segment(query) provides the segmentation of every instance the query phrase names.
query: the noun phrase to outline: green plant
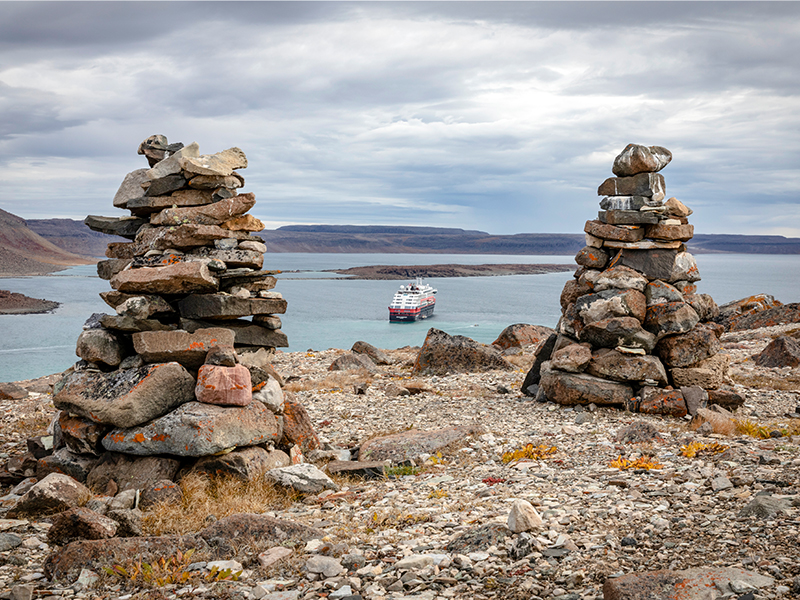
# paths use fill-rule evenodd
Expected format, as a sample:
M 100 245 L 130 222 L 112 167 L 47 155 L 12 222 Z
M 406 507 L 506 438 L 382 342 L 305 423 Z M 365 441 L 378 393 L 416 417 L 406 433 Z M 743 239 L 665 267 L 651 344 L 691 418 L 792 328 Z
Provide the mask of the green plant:
M 384 471 L 387 477 L 391 478 L 395 478 L 403 476 L 417 475 L 420 471 L 418 467 L 410 465 L 402 465 L 404 466 L 385 467 Z

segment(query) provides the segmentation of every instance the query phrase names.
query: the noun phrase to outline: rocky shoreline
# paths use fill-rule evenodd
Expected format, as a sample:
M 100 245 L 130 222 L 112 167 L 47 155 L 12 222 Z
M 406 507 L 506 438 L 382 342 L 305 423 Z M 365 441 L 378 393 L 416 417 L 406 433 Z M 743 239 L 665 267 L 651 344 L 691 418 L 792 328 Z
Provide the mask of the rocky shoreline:
M 272 364 L 285 382 L 285 391 L 303 404 L 325 450 L 306 457 L 331 474 L 336 470 L 330 460 L 381 436 L 417 432 L 419 445 L 408 463 L 375 478 L 366 471 L 332 475 L 337 489 L 304 493 L 288 506 L 277 505 L 247 525 L 261 532 L 259 544 L 241 544 L 199 561 L 191 567 L 206 575 L 212 557 L 243 571 L 237 581 L 144 584 L 104 575 L 98 565 L 112 565 L 112 550 L 138 552 L 164 538 L 114 538 L 100 542 L 110 554 L 90 565 L 79 556 L 66 557 L 53 540 L 53 518 L 0 518 L 0 590 L 1 598 L 39 597 L 104 598 L 230 598 L 279 600 L 322 598 L 419 599 L 486 598 L 584 600 L 606 598 L 644 598 L 635 594 L 609 595 L 631 577 L 653 578 L 660 568 L 692 578 L 711 567 L 723 569 L 718 598 L 740 598 L 757 584 L 753 598 L 788 598 L 800 592 L 800 439 L 797 414 L 798 393 L 772 389 L 768 382 L 797 376 L 798 368 L 759 367 L 751 358 L 782 334 L 796 334 L 797 324 L 723 334 L 723 349 L 733 357 L 729 382 L 746 401 L 734 416 L 777 432 L 764 439 L 737 432 L 726 434 L 689 427 L 689 420 L 653 415 L 636 415 L 611 408 L 571 407 L 532 400 L 518 392 L 537 347 L 536 343 L 504 351 L 516 369 L 444 375 L 412 374 L 419 348 L 383 351 L 388 363 L 368 369 L 329 370 L 348 351 L 277 353 Z M 3 456 L 16 456 L 25 451 L 25 438 L 44 429 L 55 413 L 45 382 L 20 382 L 30 391 L 27 399 L 1 400 Z M 528 502 L 542 520 L 526 533 L 508 529 L 511 510 Z M 280 538 L 266 530 L 271 518 L 296 527 L 305 534 Z M 447 446 L 431 451 L 421 445 L 426 437 L 442 438 L 444 430 L 459 432 Z M 233 516 L 211 515 L 234 537 L 242 526 Z M 53 556 L 61 556 L 61 577 L 52 581 Z M 619 468 L 645 457 L 653 468 Z M 692 443 L 718 450 L 685 455 Z M 197 547 L 199 537 L 179 538 Z M 760 387 L 738 382 L 760 380 Z
M 51 312 L 61 305 L 58 302 L 42 299 L 32 298 L 19 293 L 16 293 L 5 290 L 0 290 L 0 315 L 27 314 L 38 314 Z
M 443 278 L 485 276 L 497 276 L 552 273 L 558 272 L 573 271 L 575 266 L 560 264 L 485 264 L 479 265 L 457 264 L 437 264 L 433 265 L 420 265 L 408 266 L 380 265 L 355 267 L 344 269 L 328 270 L 324 271 L 344 275 L 349 279 L 378 280 L 398 280 L 439 277 Z

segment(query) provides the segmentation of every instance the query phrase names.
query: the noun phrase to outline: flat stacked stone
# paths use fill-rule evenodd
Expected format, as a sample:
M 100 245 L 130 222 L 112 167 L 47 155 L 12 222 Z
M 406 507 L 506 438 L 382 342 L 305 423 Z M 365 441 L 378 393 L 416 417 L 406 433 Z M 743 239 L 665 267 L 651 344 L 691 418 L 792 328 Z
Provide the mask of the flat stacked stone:
M 285 313 L 287 302 L 275 290 L 275 271 L 262 270 L 266 245 L 252 233 L 262 230 L 264 224 L 247 212 L 255 206 L 255 194 L 239 192 L 245 181 L 237 171 L 248 166 L 244 153 L 236 147 L 211 155 L 200 155 L 198 145 L 169 144 L 165 136 L 155 135 L 142 142 L 138 152 L 145 155 L 151 167 L 128 173 L 114 198 L 114 207 L 130 210 L 131 216 L 117 218 L 90 216 L 84 221 L 92 229 L 130 240 L 108 244 L 108 260 L 98 263 L 98 274 L 109 281 L 112 289 L 100 295 L 116 314 L 92 315 L 78 340 L 76 353 L 82 360 L 55 386 L 53 402 L 62 412 L 58 421 L 64 465 L 52 464 L 54 471 L 68 467 L 82 480 L 95 481 L 90 471 L 110 462 L 110 456 L 149 457 L 174 461 L 178 457 L 201 457 L 248 448 L 282 446 L 284 397 L 278 380 L 269 385 L 269 357 L 277 347 L 289 346 L 278 315 Z M 278 452 L 285 463 L 290 463 L 288 455 Z
M 612 170 L 614 175 L 599 186 L 598 195 L 602 196 L 598 218 L 585 222 L 586 246 L 575 256 L 579 267 L 573 280 L 567 282 L 561 296 L 562 316 L 557 327 L 558 336 L 546 357 L 538 357 L 541 395 L 560 404 L 588 404 L 625 406 L 631 409 L 675 415 L 686 414 L 687 409 L 681 388 L 717 389 L 724 382 L 729 357 L 719 354 L 722 328 L 711 321 L 720 313 L 712 297 L 695 292 L 700 277 L 694 257 L 686 250 L 685 243 L 693 237 L 693 226 L 687 221 L 692 211 L 676 198 L 666 199 L 665 179 L 659 172 L 673 159 L 666 147 L 629 145 L 616 157 Z

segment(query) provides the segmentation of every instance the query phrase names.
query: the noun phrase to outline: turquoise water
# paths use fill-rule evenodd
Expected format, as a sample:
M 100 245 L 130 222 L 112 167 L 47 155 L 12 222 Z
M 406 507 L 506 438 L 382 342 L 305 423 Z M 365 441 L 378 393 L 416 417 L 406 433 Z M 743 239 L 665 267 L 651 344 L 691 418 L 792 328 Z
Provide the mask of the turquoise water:
M 540 275 L 427 279 L 438 290 L 435 317 L 416 323 L 388 323 L 388 304 L 402 281 L 378 281 L 319 279 L 335 275 L 320 270 L 368 265 L 388 264 L 405 265 L 450 263 L 473 264 L 496 263 L 556 263 L 574 265 L 573 256 L 369 254 L 266 254 L 264 269 L 303 270 L 299 273 L 283 273 L 276 287 L 288 301 L 288 313 L 281 318 L 290 343 L 289 351 L 322 350 L 332 347 L 347 348 L 360 339 L 382 348 L 421 345 L 430 326 L 487 343 L 493 341 L 504 327 L 517 322 L 554 326 L 560 314 L 559 298 L 564 282 L 572 275 L 568 272 Z M 59 372 L 75 362 L 74 348 L 83 323 L 93 312 L 111 312 L 97 294 L 109 289 L 108 282 L 96 278 L 94 266 L 78 266 L 49 276 L 0 279 L 0 288 L 63 303 L 50 315 L 0 315 L 0 381 L 14 381 Z M 702 277 L 698 291 L 711 294 L 719 304 L 757 293 L 770 293 L 784 303 L 800 301 L 800 256 L 754 255 L 719 255 L 696 255 Z

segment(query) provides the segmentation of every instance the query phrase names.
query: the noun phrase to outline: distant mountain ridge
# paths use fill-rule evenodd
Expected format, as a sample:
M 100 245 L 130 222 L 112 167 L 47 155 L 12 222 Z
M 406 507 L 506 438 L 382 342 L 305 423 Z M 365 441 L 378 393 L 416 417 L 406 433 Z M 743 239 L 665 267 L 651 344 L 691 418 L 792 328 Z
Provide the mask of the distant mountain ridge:
M 28 227 L 24 219 L 0 209 L 0 275 L 7 276 L 44 274 L 60 270 L 71 265 L 90 263 L 94 261 L 88 257 L 69 252 L 39 235 Z
M 584 234 L 525 233 L 506 235 L 494 235 L 481 231 L 450 228 L 401 226 L 293 225 L 258 233 L 266 241 L 269 252 L 368 253 L 430 253 L 567 255 L 577 253 L 585 244 Z M 800 254 L 800 238 L 787 238 L 783 236 L 754 236 L 734 234 L 698 234 L 686 245 L 691 252 L 702 253 L 793 254 Z

